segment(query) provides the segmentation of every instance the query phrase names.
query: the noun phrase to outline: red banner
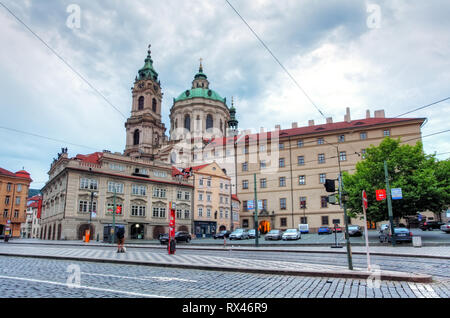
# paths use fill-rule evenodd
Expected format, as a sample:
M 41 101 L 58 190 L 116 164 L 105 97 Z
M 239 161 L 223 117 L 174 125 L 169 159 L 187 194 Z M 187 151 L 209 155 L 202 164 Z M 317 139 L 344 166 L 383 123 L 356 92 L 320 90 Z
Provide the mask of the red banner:
M 38 206 L 37 217 L 39 219 L 41 218 L 42 204 L 42 198 L 43 197 L 39 198 L 38 202 Z

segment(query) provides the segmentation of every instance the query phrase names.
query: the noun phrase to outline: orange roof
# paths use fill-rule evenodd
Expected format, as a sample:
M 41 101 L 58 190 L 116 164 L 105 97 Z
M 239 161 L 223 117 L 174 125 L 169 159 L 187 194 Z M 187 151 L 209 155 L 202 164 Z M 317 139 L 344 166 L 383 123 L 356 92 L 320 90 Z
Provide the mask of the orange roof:
M 90 163 L 99 164 L 99 160 L 102 158 L 103 154 L 102 152 L 96 152 L 91 154 L 85 155 L 77 154 L 75 158 L 84 162 Z
M 240 203 L 240 201 L 237 196 L 236 194 L 232 194 L 232 200 L 239 201 Z
M 21 170 L 15 173 L 12 173 L 12 172 L 2 168 L 0 168 L 0 175 L 4 175 L 12 177 L 15 177 L 25 179 L 32 181 L 32 180 L 29 173 L 27 171 L 23 170 Z

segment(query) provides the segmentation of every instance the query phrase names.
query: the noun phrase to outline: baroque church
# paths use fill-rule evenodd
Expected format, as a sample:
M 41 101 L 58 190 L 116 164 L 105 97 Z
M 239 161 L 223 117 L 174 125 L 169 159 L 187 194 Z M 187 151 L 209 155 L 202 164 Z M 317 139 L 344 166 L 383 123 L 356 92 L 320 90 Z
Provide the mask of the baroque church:
M 199 69 L 192 82 L 192 86 L 173 99 L 173 104 L 170 110 L 170 122 L 169 137 L 166 136 L 166 128 L 162 120 L 161 112 L 163 94 L 161 88 L 161 84 L 157 73 L 154 68 L 149 44 L 148 54 L 144 65 L 138 72 L 132 90 L 132 104 L 131 115 L 125 123 L 126 133 L 126 147 L 123 154 L 133 158 L 138 158 L 163 161 L 184 168 L 189 166 L 195 159 L 194 154 L 196 150 L 201 150 L 213 139 L 237 135 L 238 123 L 236 119 L 236 110 L 233 103 L 229 109 L 227 100 L 211 88 L 207 76 L 204 72 L 201 58 Z

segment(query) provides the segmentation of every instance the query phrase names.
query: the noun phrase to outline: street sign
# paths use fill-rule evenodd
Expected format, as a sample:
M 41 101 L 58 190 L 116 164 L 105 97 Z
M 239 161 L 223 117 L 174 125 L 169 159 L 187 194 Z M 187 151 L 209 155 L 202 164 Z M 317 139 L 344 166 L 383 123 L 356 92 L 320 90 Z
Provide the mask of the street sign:
M 247 208 L 248 210 L 252 210 L 254 209 L 254 205 L 253 201 L 254 202 L 253 200 L 249 200 L 248 202 L 247 200 Z
M 362 194 L 363 200 L 363 204 L 365 209 L 369 208 L 368 207 L 368 203 L 367 196 L 365 190 L 363 190 Z
M 397 200 L 402 199 L 402 192 L 401 188 L 392 188 L 391 190 L 391 194 L 392 200 Z
M 376 190 L 376 199 L 377 201 L 381 201 L 386 199 L 386 190 L 384 189 L 379 189 L 381 190 Z

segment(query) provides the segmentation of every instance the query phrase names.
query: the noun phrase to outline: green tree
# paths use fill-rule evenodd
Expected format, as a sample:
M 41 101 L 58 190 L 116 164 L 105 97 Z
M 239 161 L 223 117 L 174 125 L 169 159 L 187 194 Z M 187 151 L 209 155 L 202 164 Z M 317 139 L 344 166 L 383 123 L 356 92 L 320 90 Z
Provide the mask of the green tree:
M 367 150 L 365 159 L 356 164 L 356 170 L 355 174 L 344 173 L 343 179 L 346 191 L 349 195 L 348 208 L 352 217 L 362 214 L 362 191 L 365 190 L 368 198 L 369 205 L 367 212 L 368 221 L 378 222 L 388 219 L 388 212 L 386 200 L 376 202 L 375 189 L 386 189 L 384 166 L 384 160 L 388 164 L 389 182 L 391 188 L 401 188 L 403 199 L 399 200 L 392 200 L 393 214 L 394 218 L 400 218 L 406 216 L 412 216 L 419 212 L 429 210 L 438 214 L 450 205 L 450 161 L 437 161 L 433 155 L 424 155 L 422 143 L 418 142 L 415 146 L 405 145 L 400 145 L 400 139 L 396 140 L 387 137 L 377 146 L 371 146 Z

